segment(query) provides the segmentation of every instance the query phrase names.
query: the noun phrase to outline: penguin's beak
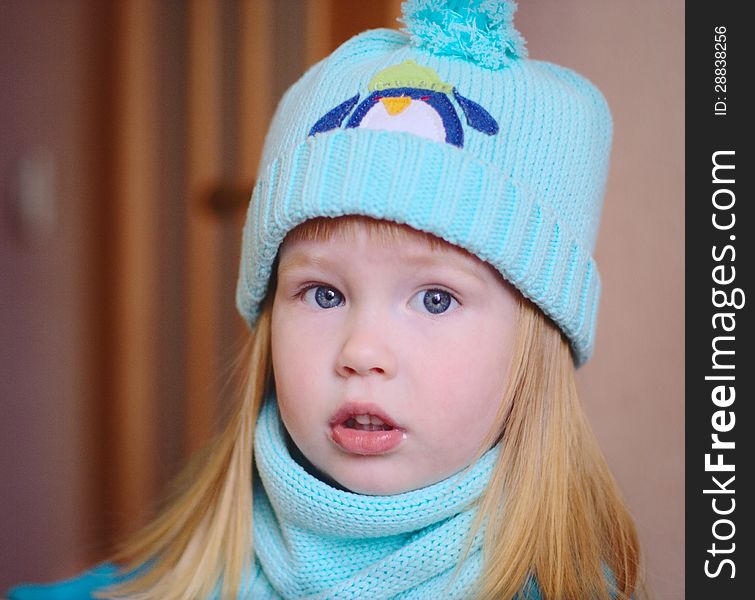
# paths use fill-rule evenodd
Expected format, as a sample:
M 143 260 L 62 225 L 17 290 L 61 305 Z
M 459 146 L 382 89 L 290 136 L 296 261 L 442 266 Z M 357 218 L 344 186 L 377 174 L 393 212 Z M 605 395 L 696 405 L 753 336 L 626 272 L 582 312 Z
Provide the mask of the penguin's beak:
M 399 114 L 411 104 L 411 98 L 407 96 L 401 96 L 399 97 L 384 97 L 380 99 L 389 115 L 394 116 Z

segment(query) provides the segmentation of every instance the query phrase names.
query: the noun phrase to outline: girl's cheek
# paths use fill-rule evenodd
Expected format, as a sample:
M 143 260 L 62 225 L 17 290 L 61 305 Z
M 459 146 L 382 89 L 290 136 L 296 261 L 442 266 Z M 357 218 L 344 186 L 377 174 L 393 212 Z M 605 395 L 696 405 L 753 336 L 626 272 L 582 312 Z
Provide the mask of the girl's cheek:
M 327 366 L 326 362 L 332 357 L 332 345 L 329 341 L 332 336 L 331 328 L 320 320 L 298 316 L 294 316 L 282 323 L 279 356 L 283 363 L 283 368 L 290 369 L 289 374 L 292 378 L 296 378 L 299 385 L 303 387 L 313 384 L 308 382 L 309 377 L 316 377 L 318 373 L 324 373 Z

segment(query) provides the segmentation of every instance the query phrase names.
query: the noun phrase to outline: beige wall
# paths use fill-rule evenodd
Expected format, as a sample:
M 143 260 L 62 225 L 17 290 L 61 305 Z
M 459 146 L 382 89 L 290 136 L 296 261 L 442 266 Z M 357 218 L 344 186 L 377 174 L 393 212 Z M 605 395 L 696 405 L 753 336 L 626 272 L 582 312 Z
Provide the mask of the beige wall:
M 578 373 L 584 401 L 597 435 L 637 523 L 646 554 L 648 578 L 656 599 L 669 600 L 684 598 L 684 163 L 684 3 L 680 0 L 520 0 L 515 24 L 527 40 L 531 56 L 568 66 L 587 76 L 605 93 L 614 117 L 614 143 L 611 167 L 596 254 L 603 283 L 595 355 Z
M 91 131 L 98 125 L 93 82 L 98 66 L 98 57 L 85 46 L 93 32 L 87 26 L 100 12 L 91 0 L 66 1 L 38 0 L 0 3 L 0 207 L 0 485 L 0 596 L 11 582 L 44 575 L 57 578 L 84 566 L 82 548 L 92 548 L 96 517 L 91 514 L 95 494 L 92 485 L 93 448 L 90 443 L 93 373 L 87 368 L 97 345 L 89 274 L 96 264 L 89 250 L 95 220 L 93 209 L 97 184 L 95 148 L 91 145 Z

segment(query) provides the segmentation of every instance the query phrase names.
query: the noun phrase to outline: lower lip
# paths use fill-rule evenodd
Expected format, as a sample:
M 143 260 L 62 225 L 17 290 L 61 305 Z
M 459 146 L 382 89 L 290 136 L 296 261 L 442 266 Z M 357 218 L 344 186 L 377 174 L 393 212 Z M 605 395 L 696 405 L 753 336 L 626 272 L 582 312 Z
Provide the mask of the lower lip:
M 386 431 L 370 431 L 348 428 L 340 424 L 331 427 L 332 440 L 340 447 L 348 452 L 361 455 L 374 455 L 386 453 L 394 449 L 403 441 L 405 433 L 400 429 L 393 429 Z

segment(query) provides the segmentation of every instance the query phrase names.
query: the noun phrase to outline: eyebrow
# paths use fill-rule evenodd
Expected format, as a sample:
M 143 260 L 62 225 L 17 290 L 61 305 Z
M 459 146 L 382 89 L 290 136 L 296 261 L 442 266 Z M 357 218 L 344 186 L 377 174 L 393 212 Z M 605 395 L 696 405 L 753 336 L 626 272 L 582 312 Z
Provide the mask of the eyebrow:
M 451 267 L 479 281 L 485 283 L 480 273 L 465 261 L 454 254 L 446 253 L 444 258 L 440 259 L 437 255 L 421 254 L 411 254 L 401 258 L 401 265 L 412 265 L 416 268 L 427 268 L 437 266 Z M 290 254 L 279 266 L 279 273 L 283 274 L 288 271 L 309 266 L 322 267 L 331 267 L 335 265 L 334 261 L 325 256 L 309 254 L 301 251 Z

